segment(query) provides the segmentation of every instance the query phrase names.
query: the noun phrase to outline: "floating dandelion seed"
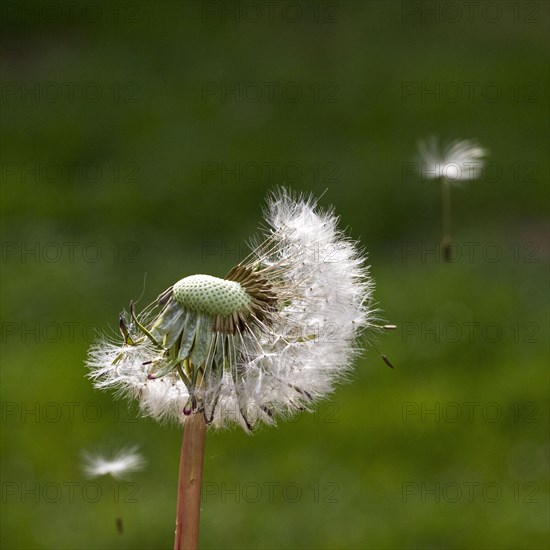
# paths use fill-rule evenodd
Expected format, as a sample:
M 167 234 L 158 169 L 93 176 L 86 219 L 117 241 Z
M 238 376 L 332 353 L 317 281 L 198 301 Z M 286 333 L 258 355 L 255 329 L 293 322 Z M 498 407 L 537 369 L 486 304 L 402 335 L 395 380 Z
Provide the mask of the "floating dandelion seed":
M 433 137 L 426 141 L 420 141 L 418 147 L 421 163 L 421 172 L 422 178 L 435 179 L 441 182 L 443 221 L 443 235 L 441 244 L 444 260 L 449 261 L 449 250 L 451 227 L 451 217 L 450 186 L 477 179 L 481 174 L 484 165 L 484 161 L 487 151 L 472 140 L 455 140 L 440 148 L 437 138 Z
M 423 178 L 444 180 L 448 183 L 460 183 L 477 179 L 481 174 L 484 164 L 484 158 L 488 152 L 472 140 L 455 140 L 444 146 L 439 145 L 437 138 L 433 137 L 428 140 L 419 142 L 418 149 L 422 163 L 421 170 Z
M 337 229 L 337 218 L 330 212 L 319 212 L 313 199 L 295 199 L 285 190 L 271 196 L 267 213 L 268 230 L 263 241 L 256 244 L 249 256 L 222 279 L 202 274 L 185 277 L 163 292 L 156 302 L 137 315 L 132 307 L 120 316 L 121 344 L 104 339 L 90 349 L 88 363 L 96 388 L 117 388 L 124 395 L 138 399 L 144 413 L 158 419 L 177 420 L 183 424 L 191 413 L 202 412 L 208 425 L 222 427 L 237 422 L 248 432 L 259 422 L 273 423 L 276 415 L 302 410 L 332 391 L 334 383 L 346 376 L 359 349 L 355 343 L 359 332 L 370 323 L 372 283 L 357 245 Z
M 133 305 L 120 316 L 119 327 L 123 340 L 114 342 L 104 338 L 90 349 L 87 364 L 96 388 L 115 388 L 119 394 L 138 399 L 143 413 L 159 420 L 175 420 L 185 425 L 180 466 L 175 548 L 197 549 L 202 472 L 206 426 L 223 427 L 239 423 L 248 433 L 259 423 L 273 424 L 277 415 L 286 415 L 309 408 L 314 401 L 329 394 L 337 381 L 345 378 L 360 350 L 356 340 L 363 329 L 373 325 L 372 291 L 373 287 L 361 249 L 337 228 L 338 220 L 331 211 L 321 211 L 312 198 L 296 197 L 282 189 L 270 196 L 266 213 L 267 227 L 264 237 L 255 243 L 249 256 L 229 271 L 224 279 L 201 274 L 185 277 L 163 292 L 155 302 L 137 315 Z
M 89 477 L 97 477 L 109 475 L 116 479 L 124 478 L 127 474 L 141 470 L 145 466 L 145 461 L 141 454 L 138 453 L 138 447 L 132 447 L 119 450 L 112 455 L 112 458 L 107 458 L 101 455 L 87 452 L 83 453 L 83 461 L 82 468 L 85 474 Z M 124 530 L 120 506 L 120 499 L 116 499 L 117 513 L 115 523 L 118 533 L 122 535 Z
M 87 452 L 83 456 L 83 470 L 86 475 L 90 477 L 97 477 L 105 475 L 110 475 L 117 479 L 125 477 L 126 474 L 141 470 L 145 466 L 145 461 L 141 455 L 137 452 L 137 447 L 122 449 L 113 454 L 112 458 L 107 458 L 104 456 Z

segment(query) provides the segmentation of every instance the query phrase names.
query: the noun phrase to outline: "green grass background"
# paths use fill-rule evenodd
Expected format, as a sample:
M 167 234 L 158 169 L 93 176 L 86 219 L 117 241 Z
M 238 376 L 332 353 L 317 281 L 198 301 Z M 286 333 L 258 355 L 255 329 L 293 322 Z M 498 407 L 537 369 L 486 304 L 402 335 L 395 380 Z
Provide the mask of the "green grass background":
M 376 299 L 386 319 L 400 328 L 380 337 L 376 347 L 393 361 L 395 370 L 386 367 L 372 346 L 357 363 L 353 380 L 311 413 L 248 436 L 238 430 L 208 433 L 201 531 L 201 548 L 534 549 L 548 548 L 548 45 L 548 2 L 497 2 L 501 15 L 482 1 L 469 21 L 465 5 L 457 22 L 448 2 L 437 2 L 439 20 L 423 11 L 424 3 L 384 1 L 300 2 L 298 21 L 288 3 L 126 2 L 76 4 L 74 17 L 59 2 L 2 4 L 2 424 L 2 548 L 37 549 L 169 548 L 172 544 L 181 429 L 138 418 L 137 408 L 91 388 L 83 364 L 93 327 L 116 326 L 118 312 L 143 292 L 143 305 L 182 276 L 202 272 L 222 277 L 233 262 L 230 250 L 257 231 L 266 192 L 283 182 L 279 166 L 296 163 L 303 173 L 292 188 L 322 196 L 321 205 L 334 205 L 344 227 L 367 248 L 376 284 Z M 403 163 L 413 160 L 417 139 L 434 134 L 448 138 L 475 138 L 490 151 L 488 160 L 502 172 L 452 191 L 455 242 L 477 244 L 472 262 L 465 256 L 450 264 L 419 252 L 437 246 L 442 225 L 438 184 L 402 175 Z M 114 487 L 110 480 L 97 480 L 102 491 L 97 503 L 79 467 L 83 449 L 108 450 L 139 443 L 148 468 Z M 298 83 L 305 96 L 292 103 L 275 91 L 274 101 L 222 101 L 219 93 L 203 99 L 202 87 L 251 83 Z M 403 84 L 429 85 L 479 82 L 473 101 L 415 95 L 402 99 Z M 203 177 L 205 163 L 276 163 L 273 177 Z M 43 100 L 11 92 L 35 84 L 76 82 L 75 99 Z M 76 163 L 75 174 L 31 176 L 27 169 Z M 310 87 L 328 85 L 337 86 L 336 102 L 315 101 Z M 96 103 L 81 97 L 87 82 L 103 93 Z M 498 101 L 487 101 L 481 93 L 492 83 L 502 92 Z M 101 166 L 102 176 L 82 175 L 89 163 Z M 227 247 L 227 252 L 204 256 L 205 246 Z M 465 323 L 479 323 L 479 330 L 470 340 Z M 119 536 L 113 523 L 120 514 L 126 531 Z M 420 411 L 440 406 L 440 419 Z M 454 342 L 451 322 L 464 331 Z M 426 330 L 448 329 L 439 340 Z M 102 252 L 94 263 L 83 252 Z M 235 8 L 243 14 L 238 23 L 230 11 Z M 502 334 L 481 333 L 497 325 Z M 321 165 L 321 177 L 314 177 L 314 163 Z M 76 243 L 74 259 L 65 243 Z M 467 403 L 478 403 L 469 419 Z M 24 332 L 38 326 L 39 336 Z M 38 257 L 24 251 L 38 247 Z

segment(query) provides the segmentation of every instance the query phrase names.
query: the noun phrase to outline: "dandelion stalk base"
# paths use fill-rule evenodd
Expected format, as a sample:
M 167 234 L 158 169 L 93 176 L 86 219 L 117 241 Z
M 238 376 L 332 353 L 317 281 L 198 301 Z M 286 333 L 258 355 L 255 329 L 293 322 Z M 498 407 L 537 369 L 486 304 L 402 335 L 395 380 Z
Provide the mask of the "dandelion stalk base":
M 206 423 L 202 411 L 191 415 L 185 423 L 181 454 L 178 488 L 177 511 L 174 550 L 196 550 L 198 546 L 202 475 L 204 456 L 206 429 Z

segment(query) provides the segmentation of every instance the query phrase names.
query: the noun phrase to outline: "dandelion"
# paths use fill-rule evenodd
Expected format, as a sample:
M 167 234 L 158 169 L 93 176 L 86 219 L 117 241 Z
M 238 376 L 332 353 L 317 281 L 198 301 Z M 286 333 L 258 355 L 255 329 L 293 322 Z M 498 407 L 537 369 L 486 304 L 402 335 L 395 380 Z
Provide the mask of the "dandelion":
M 197 543 L 200 486 L 206 426 L 221 428 L 237 424 L 250 433 L 259 423 L 274 424 L 276 418 L 309 408 L 317 400 L 331 393 L 336 382 L 346 378 L 360 349 L 356 341 L 362 330 L 372 325 L 374 314 L 371 297 L 373 288 L 361 249 L 337 227 L 338 220 L 332 211 L 322 211 L 312 198 L 297 197 L 281 189 L 270 196 L 266 213 L 267 227 L 262 238 L 254 241 L 250 255 L 235 267 L 222 279 L 202 274 L 185 277 L 163 292 L 155 302 L 137 315 L 133 305 L 120 316 L 121 343 L 103 339 L 91 348 L 87 363 L 96 388 L 115 388 L 122 395 L 138 399 L 143 413 L 159 420 L 177 421 L 185 426 L 179 487 L 176 547 L 195 547 Z
M 126 477 L 127 474 L 141 470 L 145 466 L 145 461 L 141 454 L 138 453 L 138 447 L 134 447 L 121 449 L 113 454 L 111 458 L 107 458 L 103 455 L 87 452 L 83 453 L 83 460 L 82 469 L 85 475 L 89 477 L 99 477 L 109 475 L 117 480 Z M 123 534 L 123 524 L 120 506 L 120 499 L 116 499 L 117 511 L 115 522 L 116 527 L 119 534 Z
M 443 229 L 442 248 L 444 259 L 449 260 L 449 248 L 451 228 L 451 217 L 450 186 L 477 179 L 481 174 L 484 165 L 484 161 L 487 151 L 472 140 L 455 140 L 441 148 L 436 138 L 432 137 L 429 141 L 420 141 L 418 147 L 421 163 L 421 172 L 423 177 L 441 181 L 443 221 Z

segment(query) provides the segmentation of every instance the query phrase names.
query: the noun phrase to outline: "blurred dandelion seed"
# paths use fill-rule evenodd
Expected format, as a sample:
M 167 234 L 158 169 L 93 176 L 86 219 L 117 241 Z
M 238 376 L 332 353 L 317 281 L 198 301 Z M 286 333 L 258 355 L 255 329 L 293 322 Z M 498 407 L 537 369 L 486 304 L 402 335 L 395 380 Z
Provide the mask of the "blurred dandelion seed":
M 145 461 L 141 454 L 138 453 L 138 446 L 128 448 L 124 448 L 117 451 L 109 458 L 96 453 L 84 452 L 83 457 L 82 469 L 85 475 L 89 477 L 99 477 L 109 475 L 117 480 L 124 478 L 128 474 L 141 470 L 145 465 Z M 120 504 L 120 498 L 116 498 L 116 511 L 115 525 L 118 533 L 122 535 L 124 530 Z
M 123 448 L 114 453 L 111 458 L 107 458 L 99 454 L 95 454 L 88 452 L 83 453 L 83 471 L 89 477 L 97 477 L 105 475 L 110 475 L 116 479 L 124 478 L 126 474 L 138 471 L 144 468 L 145 462 L 144 458 L 138 452 L 138 447 Z
M 418 150 L 420 158 L 422 178 L 439 180 L 441 184 L 441 191 L 443 226 L 443 234 L 441 245 L 444 261 L 450 261 L 449 246 L 451 239 L 451 208 L 450 189 L 451 185 L 459 185 L 467 181 L 478 179 L 482 172 L 487 151 L 472 140 L 455 140 L 446 145 L 440 145 L 437 138 L 432 136 L 429 140 L 423 140 L 418 142 Z

